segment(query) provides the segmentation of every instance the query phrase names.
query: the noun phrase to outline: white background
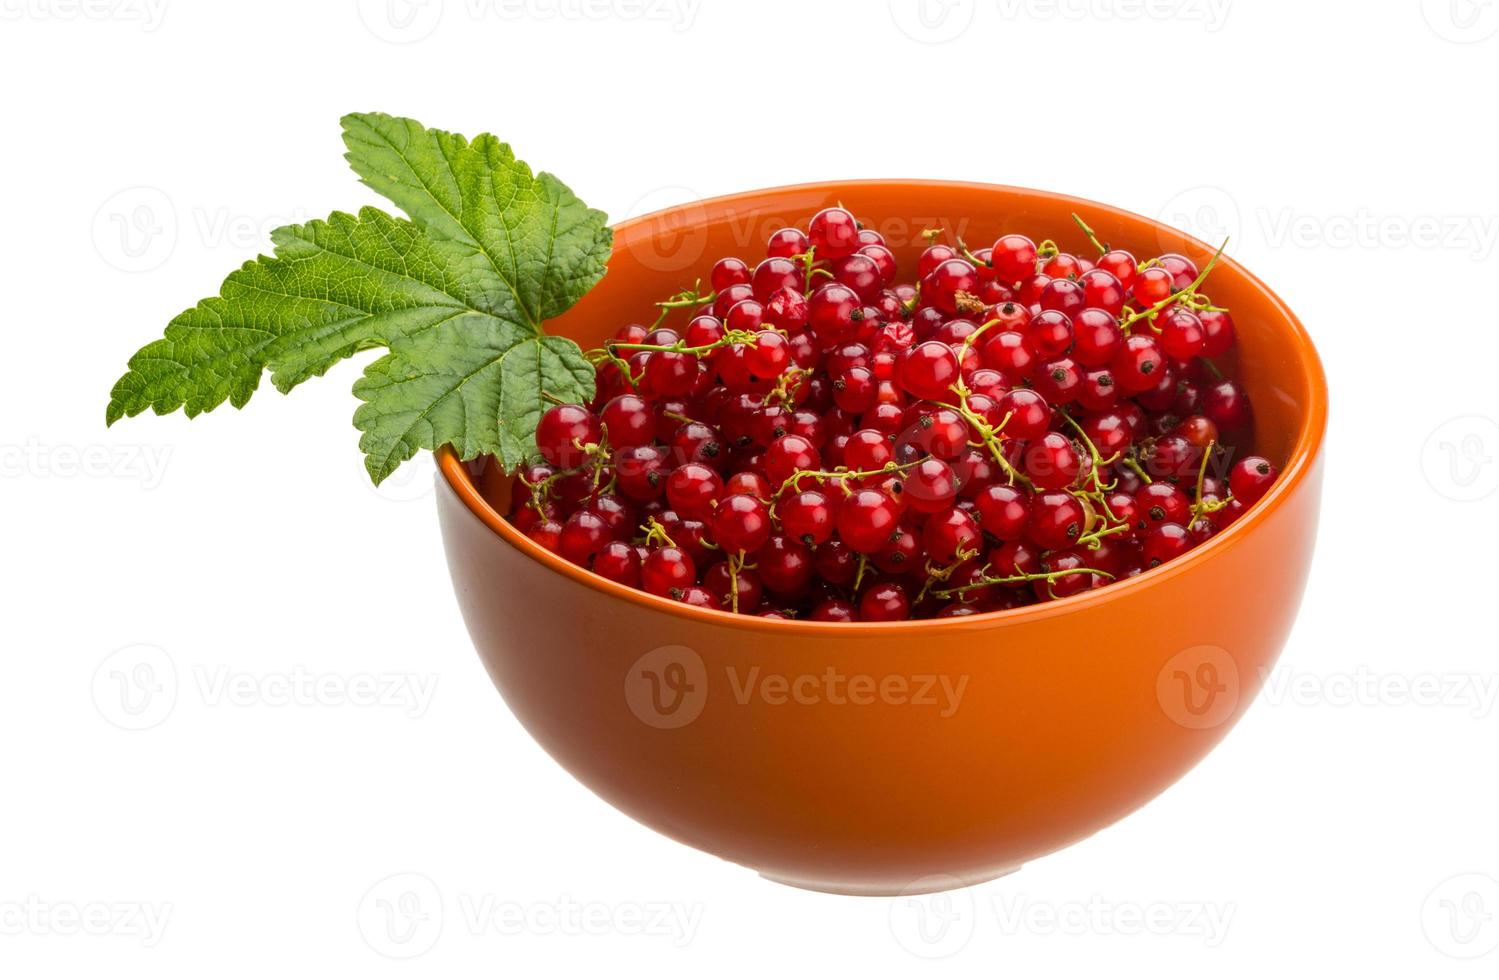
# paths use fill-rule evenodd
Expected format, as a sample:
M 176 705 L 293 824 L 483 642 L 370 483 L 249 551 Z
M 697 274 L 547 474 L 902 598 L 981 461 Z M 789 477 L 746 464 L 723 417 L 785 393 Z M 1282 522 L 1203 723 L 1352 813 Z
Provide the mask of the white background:
M 0 0 L 4 213 L 0 255 L 6 292 L 0 398 L 4 797 L 0 799 L 0 972 L 7 976 L 406 976 L 661 975 L 1247 976 L 1341 968 L 1438 977 L 1499 976 L 1499 852 L 1493 611 L 1499 476 L 1494 295 L 1499 208 L 1490 94 L 1499 82 L 1499 3 L 1456 0 L 1318 4 L 1237 0 L 996 0 L 852 3 L 617 0 L 246 1 Z M 1010 878 L 925 903 L 803 894 L 658 837 L 608 808 L 548 760 L 515 723 L 483 674 L 456 612 L 436 530 L 428 462 L 372 491 L 354 445 L 350 364 L 282 399 L 265 386 L 250 411 L 102 424 L 106 395 L 130 353 L 267 243 L 272 226 L 374 202 L 341 161 L 340 114 L 378 108 L 464 132 L 493 131 L 616 218 L 707 195 L 805 180 L 883 175 L 975 179 L 1061 190 L 1164 218 L 1208 238 L 1233 233 L 1232 252 L 1273 285 L 1308 324 L 1328 364 L 1333 404 L 1323 529 L 1303 613 L 1267 692 L 1221 749 L 1143 812 Z M 390 938 L 381 902 L 424 914 L 405 944 Z M 371 682 L 397 703 L 366 703 Z

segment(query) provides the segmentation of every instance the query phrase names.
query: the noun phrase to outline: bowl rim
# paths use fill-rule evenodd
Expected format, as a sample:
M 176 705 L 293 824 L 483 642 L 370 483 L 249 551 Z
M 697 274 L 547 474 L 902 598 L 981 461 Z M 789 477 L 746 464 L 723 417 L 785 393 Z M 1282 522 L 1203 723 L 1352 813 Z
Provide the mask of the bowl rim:
M 1309 474 L 1320 453 L 1327 425 L 1327 387 L 1322 362 L 1304 325 L 1280 297 L 1248 269 L 1225 253 L 1218 260 L 1265 296 L 1291 333 L 1309 399 L 1304 421 L 1280 476 L 1270 490 L 1234 523 L 1185 555 L 1140 574 L 1084 593 L 1013 609 L 937 619 L 847 623 L 771 618 L 692 606 L 615 582 L 568 562 L 520 533 L 481 495 L 467 468 L 450 445 L 441 446 L 436 454 L 438 472 L 465 507 L 498 537 L 539 564 L 590 589 L 666 614 L 731 628 L 832 637 L 871 633 L 923 633 L 935 630 L 976 630 L 995 626 L 1036 622 L 1116 601 L 1188 571 L 1251 532 L 1290 497 Z M 807 182 L 752 190 L 695 200 L 637 216 L 611 226 L 617 238 L 674 212 L 706 208 L 722 208 L 779 194 L 835 192 L 862 186 L 901 186 L 1016 193 L 1168 230 L 1210 255 L 1217 248 L 1152 218 L 1114 206 L 1061 193 L 1009 185 L 970 181 L 889 178 Z

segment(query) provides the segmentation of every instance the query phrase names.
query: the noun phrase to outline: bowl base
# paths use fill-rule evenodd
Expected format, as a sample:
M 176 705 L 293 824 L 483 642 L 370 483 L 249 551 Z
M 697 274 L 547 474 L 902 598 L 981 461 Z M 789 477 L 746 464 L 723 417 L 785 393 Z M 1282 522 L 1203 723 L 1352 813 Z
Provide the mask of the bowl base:
M 1007 876 L 1020 870 L 1024 865 L 1017 865 L 994 874 L 971 878 L 944 874 L 934 875 L 922 878 L 905 887 L 893 888 L 877 885 L 865 887 L 840 885 L 833 883 L 788 878 L 760 872 L 760 877 L 767 881 L 799 889 L 826 894 L 859 897 L 897 897 L 930 894 L 975 886 Z

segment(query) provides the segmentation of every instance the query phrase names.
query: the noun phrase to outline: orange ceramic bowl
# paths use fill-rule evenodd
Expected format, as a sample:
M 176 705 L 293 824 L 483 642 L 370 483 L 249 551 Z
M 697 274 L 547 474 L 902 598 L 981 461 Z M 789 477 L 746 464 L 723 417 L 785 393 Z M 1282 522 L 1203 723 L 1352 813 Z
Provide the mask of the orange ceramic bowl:
M 1104 828 L 1160 793 L 1204 756 L 1247 708 L 1287 637 L 1303 592 L 1318 516 L 1326 406 L 1325 379 L 1311 340 L 1283 302 L 1237 262 L 1223 260 L 1205 289 L 1233 311 L 1239 333 L 1238 361 L 1229 368 L 1252 396 L 1259 452 L 1282 464 L 1279 482 L 1235 524 L 1185 557 L 1134 578 L 1076 597 L 960 619 L 858 624 L 776 621 L 694 608 L 616 585 L 543 550 L 505 523 L 509 483 L 497 470 L 440 453 L 439 504 L 442 533 L 462 614 L 490 675 L 516 716 L 557 761 L 610 804 L 660 832 L 786 883 L 839 893 L 884 894 L 949 887 L 997 876 Z M 1069 214 L 1082 214 L 1103 240 L 1146 256 L 1171 249 L 1206 262 L 1210 247 L 1149 219 L 1092 202 L 1012 187 L 926 181 L 857 181 L 778 188 L 706 200 L 618 225 L 608 275 L 550 330 L 594 348 L 625 322 L 651 319 L 652 303 L 692 284 L 722 254 L 756 259 L 769 232 L 840 201 L 885 234 L 905 271 L 913 269 L 923 227 L 944 225 L 978 247 L 1011 230 L 1053 237 L 1065 248 L 1088 254 Z

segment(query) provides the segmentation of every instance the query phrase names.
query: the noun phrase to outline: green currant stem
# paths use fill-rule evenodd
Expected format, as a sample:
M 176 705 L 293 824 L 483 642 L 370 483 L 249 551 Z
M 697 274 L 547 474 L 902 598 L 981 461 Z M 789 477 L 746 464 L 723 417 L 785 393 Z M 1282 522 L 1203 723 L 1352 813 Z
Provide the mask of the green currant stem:
M 1100 242 L 1093 230 L 1078 214 L 1073 213 L 1072 218 L 1088 239 L 1098 250 L 1100 255 L 1108 253 L 1108 249 L 1104 244 Z
M 944 567 L 934 567 L 929 561 L 926 566 L 927 578 L 912 605 L 920 604 L 935 583 L 947 581 L 956 569 L 966 562 L 977 556 L 980 551 L 976 548 L 959 550 L 953 563 Z
M 730 581 L 730 590 L 729 594 L 731 609 L 734 613 L 739 613 L 738 590 L 738 576 L 744 562 L 744 556 L 742 552 L 728 555 L 727 559 Z
M 1011 417 L 1008 413 L 998 426 L 992 426 L 967 405 L 968 391 L 961 383 L 952 388 L 959 397 L 958 404 L 935 402 L 940 406 L 958 412 L 979 435 L 979 441 L 969 441 L 974 447 L 987 449 L 994 460 L 1004 471 L 1012 485 L 1019 482 L 1032 489 L 1033 485 L 1029 478 L 1018 472 L 1004 455 L 1002 443 L 999 437 Z
M 722 348 L 738 344 L 752 343 L 756 337 L 753 332 L 741 330 L 731 330 L 718 340 L 708 344 L 689 346 L 682 339 L 671 345 L 658 345 L 638 343 L 613 342 L 605 347 L 589 351 L 585 356 L 591 359 L 606 359 L 612 357 L 615 361 L 619 361 L 617 350 L 661 352 L 679 353 L 697 356 Z
M 1096 550 L 1101 539 L 1106 536 L 1129 531 L 1130 527 L 1126 524 L 1121 523 L 1105 527 L 1081 536 L 1075 544 L 1084 546 L 1092 550 Z
M 660 326 L 672 310 L 697 306 L 712 301 L 715 297 L 716 293 L 711 290 L 705 294 L 699 295 L 702 280 L 698 279 L 691 290 L 683 290 L 665 301 L 660 301 L 655 304 L 661 311 L 653 325 L 652 330 Z
M 955 595 L 961 596 L 967 592 L 995 585 L 1009 585 L 1044 580 L 1051 584 L 1058 578 L 1081 574 L 1096 574 L 1112 579 L 1113 575 L 1098 569 L 1081 567 L 1079 568 L 1051 572 L 1023 573 L 1018 575 L 993 577 L 987 575 L 970 583 L 950 589 L 933 590 L 932 594 L 940 598 L 950 598 Z
M 1132 325 L 1142 319 L 1151 318 L 1171 304 L 1178 301 L 1184 295 L 1192 295 L 1201 286 L 1220 258 L 1229 241 L 1227 237 L 1193 282 L 1186 287 L 1173 293 L 1142 311 L 1135 312 L 1120 322 L 1120 329 L 1129 334 Z
M 992 268 L 992 262 L 987 262 L 978 258 L 968 247 L 961 237 L 956 239 L 959 252 L 963 257 L 977 268 Z
M 805 253 L 801 253 L 797 258 L 802 262 L 804 269 L 804 285 L 803 294 L 810 294 L 811 290 L 811 284 L 815 260 L 815 246 L 811 246 Z
M 661 541 L 673 548 L 677 547 L 662 524 L 652 515 L 642 527 L 645 531 L 644 544 L 649 545 Z
M 1131 470 L 1147 484 L 1153 482 L 1152 478 L 1144 471 L 1133 457 L 1128 456 L 1121 459 L 1122 464 Z
M 801 479 L 806 478 L 839 479 L 843 480 L 860 479 L 905 471 L 919 464 L 921 459 L 909 463 L 901 464 L 890 462 L 878 469 L 859 471 L 852 471 L 842 468 L 831 470 L 798 470 L 788 477 L 776 491 L 773 497 L 778 500 L 787 490 L 798 486 Z M 849 492 L 845 483 L 845 492 Z

